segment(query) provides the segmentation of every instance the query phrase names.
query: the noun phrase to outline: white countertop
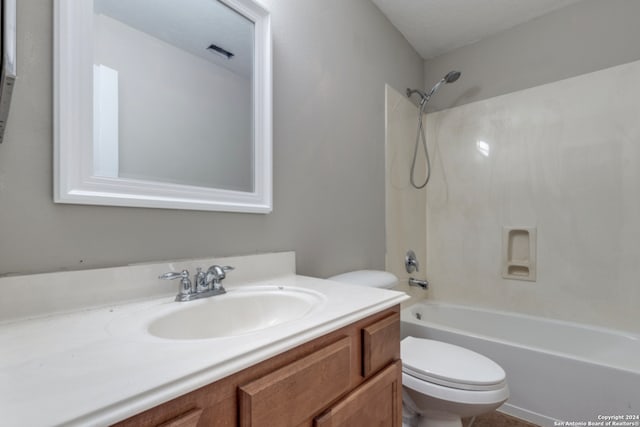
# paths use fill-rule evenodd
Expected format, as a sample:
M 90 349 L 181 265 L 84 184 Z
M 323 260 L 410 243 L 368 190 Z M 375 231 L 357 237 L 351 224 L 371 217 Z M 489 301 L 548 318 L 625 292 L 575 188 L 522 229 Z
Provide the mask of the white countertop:
M 379 311 L 396 305 L 408 298 L 404 293 L 393 291 L 352 286 L 329 281 L 290 274 L 249 284 L 303 288 L 321 293 L 325 299 L 322 306 L 301 319 L 243 335 L 204 340 L 170 340 L 153 337 L 147 333 L 143 321 L 138 321 L 156 310 L 166 311 L 170 304 L 191 304 L 173 302 L 173 296 L 157 299 L 0 324 L 0 415 L 3 425 L 15 427 L 58 426 L 102 426 L 112 424 L 234 373 L 289 349 Z M 226 286 L 230 293 L 243 286 Z

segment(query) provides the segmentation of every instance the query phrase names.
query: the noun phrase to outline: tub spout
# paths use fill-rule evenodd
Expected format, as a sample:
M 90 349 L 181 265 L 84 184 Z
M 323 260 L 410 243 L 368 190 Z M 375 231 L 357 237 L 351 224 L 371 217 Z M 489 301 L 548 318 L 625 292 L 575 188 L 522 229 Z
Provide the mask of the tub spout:
M 429 282 L 426 280 L 421 280 L 411 277 L 408 279 L 408 283 L 410 286 L 419 287 L 423 289 L 423 290 L 427 290 L 429 286 Z

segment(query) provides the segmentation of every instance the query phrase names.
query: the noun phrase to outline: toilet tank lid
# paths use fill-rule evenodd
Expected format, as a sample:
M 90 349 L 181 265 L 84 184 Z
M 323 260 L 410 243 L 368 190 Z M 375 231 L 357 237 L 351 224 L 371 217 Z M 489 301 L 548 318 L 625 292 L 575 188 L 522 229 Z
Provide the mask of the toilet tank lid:
M 380 288 L 392 288 L 398 281 L 397 277 L 391 273 L 385 271 L 373 270 L 358 270 L 330 277 L 327 279 L 339 282 L 365 286 Z

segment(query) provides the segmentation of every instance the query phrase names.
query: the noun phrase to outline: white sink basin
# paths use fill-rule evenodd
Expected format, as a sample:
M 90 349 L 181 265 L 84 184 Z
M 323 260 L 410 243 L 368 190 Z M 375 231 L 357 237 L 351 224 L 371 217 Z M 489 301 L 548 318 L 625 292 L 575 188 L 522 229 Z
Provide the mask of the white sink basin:
M 148 325 L 148 333 L 160 338 L 180 340 L 206 339 L 233 336 L 258 331 L 304 317 L 320 306 L 324 299 L 321 294 L 304 289 L 274 286 L 255 286 L 229 290 L 226 294 L 189 302 L 178 303 L 178 308 L 151 321 Z

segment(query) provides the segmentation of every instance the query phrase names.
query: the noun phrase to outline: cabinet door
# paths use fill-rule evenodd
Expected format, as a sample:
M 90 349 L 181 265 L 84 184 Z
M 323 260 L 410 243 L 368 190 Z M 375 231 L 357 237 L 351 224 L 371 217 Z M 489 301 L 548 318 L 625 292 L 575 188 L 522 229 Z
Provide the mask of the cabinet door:
M 367 381 L 330 409 L 315 419 L 314 427 L 401 427 L 402 421 L 402 405 L 401 376 L 402 372 L 401 361 L 398 360 Z
M 399 313 L 394 313 L 389 316 L 366 327 L 362 331 L 363 376 L 367 377 L 373 373 L 386 366 L 393 361 L 400 358 L 400 317 Z
M 276 426 L 281 427 L 299 426 L 304 420 L 308 420 L 348 391 L 350 386 L 351 358 L 351 340 L 347 336 L 337 342 L 311 354 L 246 385 L 239 388 L 239 401 L 240 427 Z

